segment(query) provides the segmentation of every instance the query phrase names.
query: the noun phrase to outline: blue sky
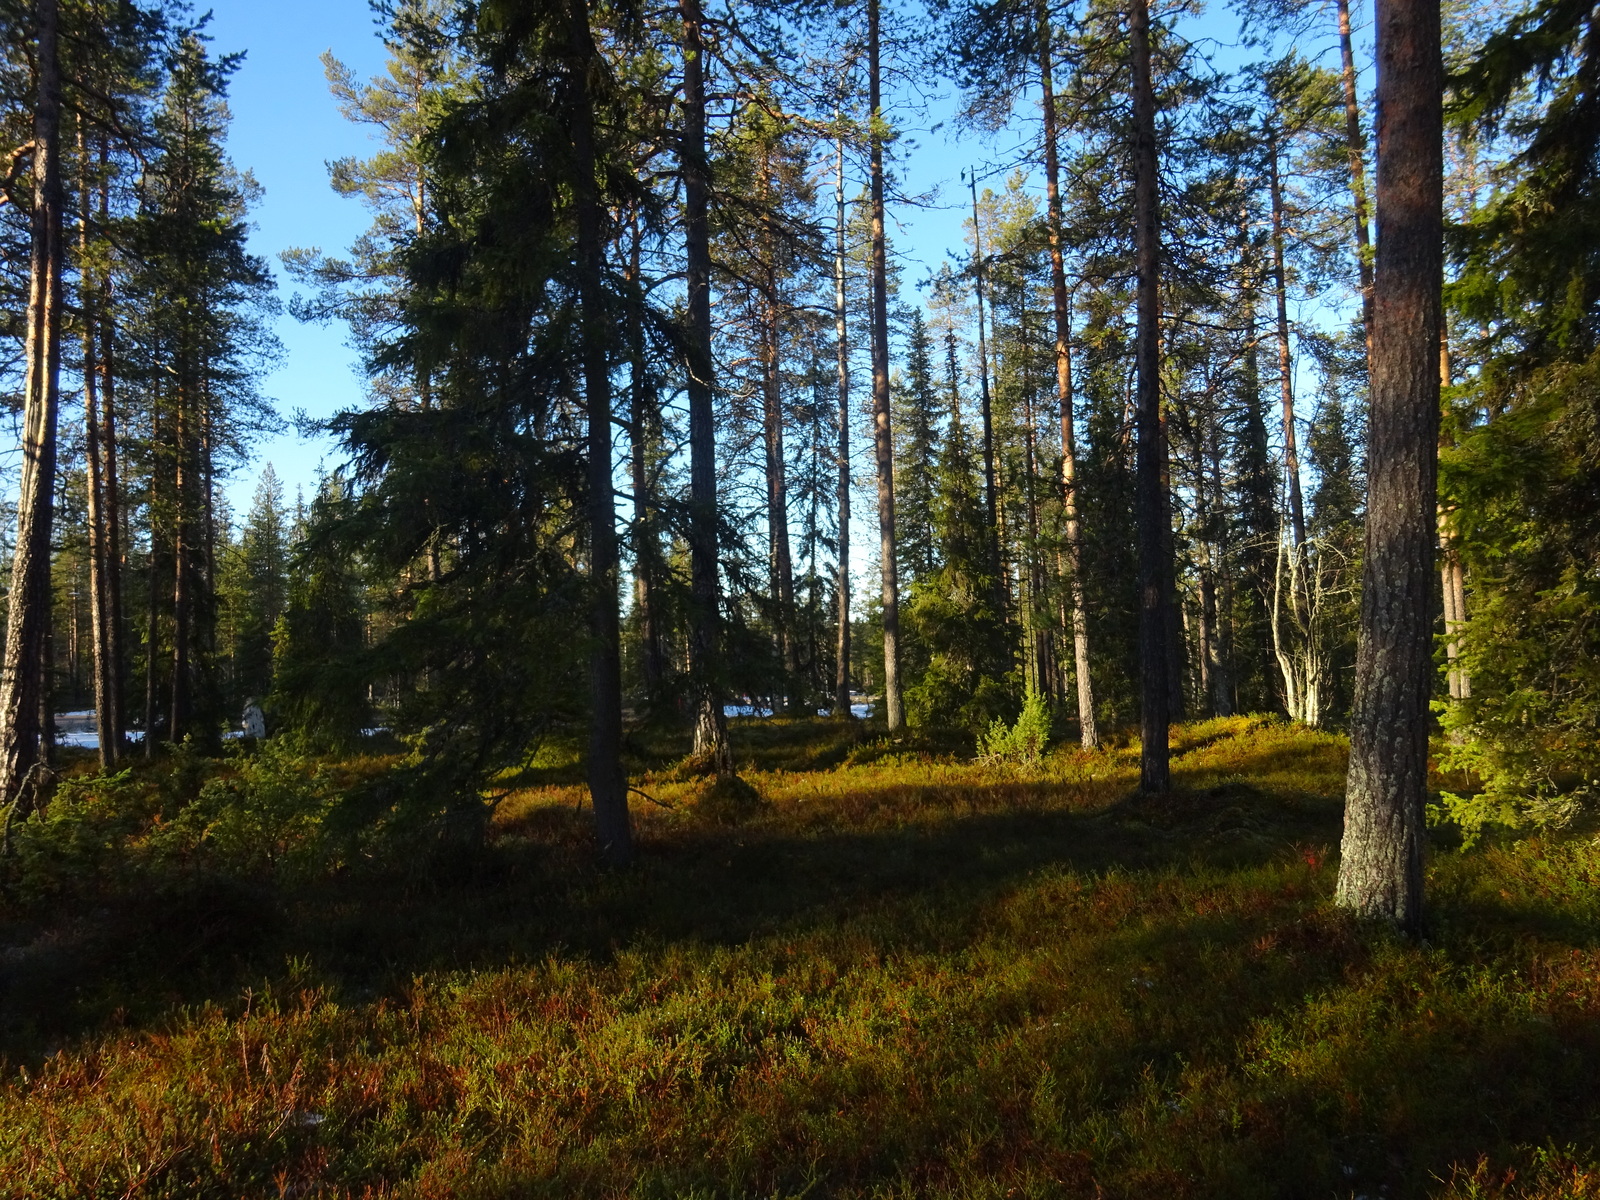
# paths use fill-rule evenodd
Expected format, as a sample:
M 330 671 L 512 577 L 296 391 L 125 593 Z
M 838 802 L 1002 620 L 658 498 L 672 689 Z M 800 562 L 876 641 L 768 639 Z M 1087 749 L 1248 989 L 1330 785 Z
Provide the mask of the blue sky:
M 278 274 L 285 298 L 292 291 L 277 262 L 278 252 L 293 246 L 318 246 L 333 252 L 348 246 L 367 224 L 367 215 L 358 203 L 337 197 L 329 187 L 325 162 L 346 155 L 372 153 L 366 133 L 341 119 L 326 86 L 318 57 L 329 48 L 364 76 L 380 71 L 385 56 L 366 0 L 218 0 L 209 27 L 216 53 L 246 50 L 246 59 L 231 83 L 229 151 L 237 167 L 251 170 L 266 191 L 253 215 L 252 250 L 266 258 Z M 360 401 L 361 389 L 343 326 L 309 327 L 283 315 L 277 329 L 286 351 L 282 364 L 267 380 L 266 390 L 286 416 L 301 408 L 312 416 L 324 416 Z M 299 439 L 292 431 L 259 444 L 255 467 L 238 473 L 228 491 L 236 514 L 247 508 L 260 464 L 272 462 L 292 501 L 296 484 L 311 485 L 328 446 Z

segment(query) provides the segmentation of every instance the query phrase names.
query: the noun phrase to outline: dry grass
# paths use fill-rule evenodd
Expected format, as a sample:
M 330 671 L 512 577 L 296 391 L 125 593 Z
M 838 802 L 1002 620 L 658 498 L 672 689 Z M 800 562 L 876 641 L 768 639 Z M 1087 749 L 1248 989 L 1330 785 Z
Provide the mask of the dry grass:
M 1340 738 L 1242 718 L 1178 730 L 1172 796 L 1134 800 L 1135 752 L 1059 752 L 1028 775 L 975 766 L 937 747 L 867 741 L 828 721 L 740 728 L 745 776 L 765 801 L 731 824 L 696 811 L 693 781 L 640 772 L 640 867 L 620 876 L 597 868 L 580 791 L 552 758 L 549 783 L 508 798 L 482 853 L 330 873 L 289 890 L 269 880 L 205 879 L 143 908 L 136 924 L 94 911 L 31 927 L 33 942 L 9 953 L 10 1062 L 0 1094 L 0 1194 L 19 1196 L 633 1196 L 650 1197 L 1355 1196 L 1600 1196 L 1594 1148 L 1600 1095 L 1600 848 L 1578 840 L 1438 852 L 1430 873 L 1437 914 L 1428 943 L 1411 945 L 1350 924 L 1330 909 L 1344 753 Z M 174 961 L 210 914 L 209 942 Z

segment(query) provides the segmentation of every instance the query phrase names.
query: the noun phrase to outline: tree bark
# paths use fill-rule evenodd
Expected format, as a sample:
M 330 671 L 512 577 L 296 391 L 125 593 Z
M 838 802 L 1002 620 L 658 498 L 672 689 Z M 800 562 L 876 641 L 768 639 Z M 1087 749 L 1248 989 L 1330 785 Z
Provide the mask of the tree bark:
M 999 511 L 995 459 L 991 393 L 990 389 L 985 316 L 985 263 L 981 241 L 981 227 L 976 190 L 976 176 L 972 174 L 970 180 L 973 213 L 975 286 L 977 305 L 978 335 L 978 349 L 980 364 L 980 406 L 982 426 L 982 450 L 985 486 L 985 503 L 989 536 L 989 563 L 994 583 L 993 599 L 997 615 L 1005 614 L 1005 573 L 1001 555 L 1001 533 L 1002 519 Z
M 106 519 L 98 387 L 100 368 L 97 358 L 102 346 L 98 334 L 98 302 L 101 290 L 90 252 L 91 207 L 93 194 L 87 147 L 81 131 L 79 137 L 80 172 L 79 297 L 82 327 L 83 379 L 86 480 L 86 517 L 89 563 L 90 623 L 98 753 L 102 772 L 115 769 L 118 747 L 113 737 L 113 673 L 110 649 L 110 616 L 108 566 L 108 527 Z
M 124 562 L 123 512 L 119 488 L 118 438 L 115 405 L 115 314 L 110 266 L 102 277 L 99 317 L 102 426 L 99 442 L 104 459 L 103 492 L 103 518 L 105 529 L 106 626 L 109 715 L 99 732 L 102 742 L 110 741 L 118 758 L 123 753 L 125 729 L 126 646 L 122 586 Z M 106 171 L 107 150 L 103 140 L 100 147 L 101 177 L 99 187 L 99 206 L 102 229 L 109 226 L 109 181 Z
M 1378 72 L 1377 258 L 1374 285 L 1373 368 L 1367 456 L 1369 481 L 1360 636 L 1351 727 L 1351 748 L 1337 903 L 1360 915 L 1384 919 L 1411 933 L 1419 930 L 1423 914 L 1422 864 L 1432 663 L 1432 584 L 1435 541 L 1442 267 L 1442 83 L 1440 12 L 1437 0 L 1378 0 L 1376 12 Z
M 619 615 L 619 567 L 612 460 L 610 367 L 607 350 L 610 333 L 603 296 L 604 255 L 590 79 L 599 62 L 589 23 L 587 0 L 570 0 L 570 114 L 573 151 L 582 354 L 588 436 L 588 517 L 590 548 L 590 662 L 592 703 L 588 779 L 602 853 L 609 865 L 625 866 L 632 861 L 632 842 L 625 771 L 622 763 L 622 712 Z
M 1159 365 L 1159 261 L 1158 167 L 1148 5 L 1145 0 L 1129 0 L 1129 25 L 1132 92 L 1137 331 L 1136 336 L 1136 419 L 1138 435 L 1136 470 L 1139 551 L 1141 694 L 1141 792 L 1158 793 L 1169 789 L 1168 633 L 1170 597 L 1165 586 L 1171 572 L 1162 563 L 1162 554 L 1170 542 L 1170 502 L 1164 486 L 1164 442 L 1161 415 Z
M 689 674 L 695 708 L 694 754 L 720 775 L 732 775 L 734 767 L 720 694 L 720 612 L 718 569 L 718 528 L 710 293 L 711 266 L 708 217 L 709 166 L 706 153 L 703 24 L 700 0 L 680 0 L 684 61 L 683 116 L 679 160 L 684 185 L 687 318 L 687 389 L 690 429 L 690 517 L 691 591 L 689 643 Z
M 1349 0 L 1336 0 L 1342 66 L 1341 75 L 1346 121 L 1346 135 L 1353 205 L 1353 220 L 1362 300 L 1363 326 L 1369 372 L 1372 366 L 1373 294 L 1373 270 L 1369 236 L 1368 198 L 1365 176 L 1365 139 L 1361 123 L 1349 8 Z
M 646 693 L 652 702 L 660 697 L 666 673 L 658 610 L 660 602 L 657 585 L 660 550 L 655 524 L 655 506 L 651 504 L 648 455 L 656 427 L 656 396 L 650 377 L 645 344 L 643 293 L 636 290 L 630 324 L 630 469 L 633 498 L 633 530 L 635 577 L 641 624 L 641 661 Z M 641 288 L 641 240 L 636 212 L 632 224 L 630 279 L 635 289 Z
M 1046 175 L 1048 228 L 1055 327 L 1055 354 L 1062 451 L 1062 491 L 1075 678 L 1081 744 L 1088 749 L 1098 745 L 1088 639 L 1086 602 L 1082 581 L 1082 538 L 1076 487 L 1075 425 L 1071 349 L 1071 310 L 1064 269 L 1062 200 L 1060 195 L 1056 105 L 1053 88 L 1053 32 L 1045 0 L 1038 5 L 1040 79 Z
M 870 128 L 869 135 L 872 281 L 871 340 L 873 387 L 874 445 L 876 459 L 882 581 L 885 719 L 889 731 L 899 730 L 905 722 L 899 674 L 898 621 L 898 587 L 893 478 L 893 445 L 890 414 L 888 324 L 880 54 L 880 0 L 867 0 Z
M 37 0 L 35 7 L 38 88 L 34 117 L 34 207 L 31 226 L 30 278 L 26 328 L 23 427 L 23 461 L 18 497 L 18 518 L 3 669 L 0 673 L 0 804 L 9 805 L 8 814 L 35 803 L 49 757 L 48 726 L 41 711 L 48 702 L 47 653 L 51 613 L 51 539 L 56 460 L 62 297 L 63 189 L 60 158 L 61 81 L 58 58 L 58 10 L 56 0 Z
M 843 137 L 837 141 L 836 164 L 836 206 L 835 317 L 838 369 L 838 564 L 837 595 L 838 613 L 834 712 L 836 716 L 852 716 L 850 689 L 850 515 L 851 499 L 849 377 L 846 307 L 846 224 Z
M 1269 131 L 1267 140 L 1268 172 L 1270 195 L 1273 263 L 1280 386 L 1285 452 L 1285 466 L 1294 549 L 1297 558 L 1306 538 L 1301 485 L 1299 475 L 1286 285 L 1284 211 L 1276 134 Z M 1293 575 L 1298 576 L 1298 562 Z

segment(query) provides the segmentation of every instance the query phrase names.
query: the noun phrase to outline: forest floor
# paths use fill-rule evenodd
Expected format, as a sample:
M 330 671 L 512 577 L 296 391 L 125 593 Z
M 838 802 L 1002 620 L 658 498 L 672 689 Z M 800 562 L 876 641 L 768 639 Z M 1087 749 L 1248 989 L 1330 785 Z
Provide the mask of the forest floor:
M 635 869 L 601 870 L 572 756 L 547 754 L 540 783 L 503 800 L 483 849 L 288 875 L 269 866 L 143 875 L 114 866 L 106 833 L 60 835 L 57 868 L 87 854 L 108 882 L 42 902 L 8 897 L 0 919 L 0 1196 L 819 1197 L 1600 1197 L 1600 844 L 1588 833 L 1459 849 L 1443 837 L 1430 856 L 1428 937 L 1414 944 L 1348 921 L 1331 907 L 1346 747 L 1334 736 L 1244 717 L 1175 730 L 1173 794 L 1137 799 L 1134 750 L 1057 751 L 1035 770 L 1005 768 L 826 720 L 737 723 L 736 751 L 762 805 L 694 804 L 695 787 L 641 751 Z M 153 837 L 161 815 L 110 838 Z

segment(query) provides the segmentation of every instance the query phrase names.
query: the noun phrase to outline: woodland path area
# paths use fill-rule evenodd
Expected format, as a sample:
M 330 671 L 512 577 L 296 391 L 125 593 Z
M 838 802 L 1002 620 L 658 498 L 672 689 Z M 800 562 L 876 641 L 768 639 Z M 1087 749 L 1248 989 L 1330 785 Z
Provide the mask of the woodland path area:
M 1593 1149 L 1600 1112 L 1600 848 L 1585 835 L 1431 850 L 1432 925 L 1420 943 L 1356 924 L 1332 907 L 1345 741 L 1264 718 L 1231 718 L 1174 730 L 1174 793 L 1136 798 L 1137 747 L 1055 752 L 1033 769 L 980 764 L 927 743 L 866 737 L 852 722 L 736 721 L 734 743 L 761 798 L 731 805 L 673 772 L 663 748 L 634 736 L 640 861 L 626 873 L 598 867 L 576 756 L 555 746 L 498 809 L 485 846 L 368 857 L 337 839 L 338 810 L 303 798 L 351 794 L 387 760 L 240 766 L 239 782 L 280 825 L 232 832 L 213 791 L 210 838 L 180 853 L 158 816 L 162 795 L 186 786 L 182 757 L 99 797 L 64 790 L 58 844 L 30 822 L 4 915 L 0 1196 L 1585 1196 L 1600 1186 Z

